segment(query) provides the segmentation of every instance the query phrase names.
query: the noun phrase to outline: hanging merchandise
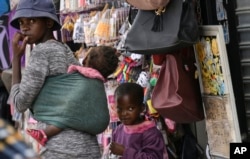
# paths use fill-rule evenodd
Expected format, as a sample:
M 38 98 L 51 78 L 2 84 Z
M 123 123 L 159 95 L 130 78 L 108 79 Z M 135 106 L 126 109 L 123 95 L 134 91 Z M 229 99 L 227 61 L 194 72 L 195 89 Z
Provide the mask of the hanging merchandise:
M 130 27 L 134 20 L 138 11 L 138 9 L 134 8 L 135 7 L 130 6 L 128 11 L 128 15 L 122 24 L 118 32 L 120 35 L 120 37 L 118 41 L 117 46 L 116 45 L 117 50 L 123 51 L 124 53 L 124 51 L 128 52 L 125 47 L 125 42 L 127 35 L 128 32 Z
M 69 5 L 70 11 L 73 11 L 74 12 L 78 10 L 78 5 L 79 7 L 78 2 L 77 0 L 70 0 Z
M 156 84 L 159 76 L 160 67 L 159 69 L 154 70 L 156 71 L 151 72 L 151 75 L 149 83 L 153 88 Z
M 128 3 L 139 9 L 144 10 L 152 10 L 160 8 L 162 6 L 166 6 L 169 2 L 171 0 L 146 0 L 148 1 L 142 0 L 127 0 Z
M 10 6 L 10 10 L 11 10 L 15 9 L 20 0 L 9 0 Z
M 8 15 L 4 15 L 0 16 L 0 69 L 2 69 L 2 70 L 10 68 L 11 63 L 10 59 L 9 44 L 9 40 L 8 29 L 7 31 L 8 27 Z
M 76 0 L 60 0 L 60 11 L 61 13 L 65 12 L 63 13 L 70 12 L 75 12 L 77 10 L 78 6 L 78 1 Z
M 111 9 L 109 9 L 103 10 L 102 16 L 98 23 L 95 33 L 96 41 L 97 39 L 96 44 L 99 45 L 105 45 L 114 46 L 115 41 L 117 41 L 117 36 L 118 38 L 117 31 L 117 25 L 118 27 L 117 20 L 117 14 L 118 12 L 113 5 Z
M 121 18 L 118 13 L 120 12 L 120 9 L 115 9 L 113 5 L 112 8 L 110 10 L 109 24 L 108 37 L 104 37 L 103 41 L 104 40 L 102 44 L 108 45 L 110 46 L 114 46 L 118 39 L 118 29 L 116 28 L 120 27 L 119 24 L 119 18 Z
M 159 114 L 157 110 L 153 107 L 152 102 L 153 101 L 149 99 L 148 101 L 147 99 L 146 105 L 148 110 L 147 111 L 149 112 L 147 112 L 149 115 L 149 117 L 158 118 L 159 118 Z
M 74 41 L 74 43 L 84 43 L 88 47 L 100 45 L 112 46 L 114 47 L 117 42 L 120 38 L 119 29 L 121 25 L 125 20 L 128 14 L 128 7 L 114 8 L 114 5 L 110 10 L 108 2 L 100 12 L 100 8 L 86 8 L 81 12 L 69 12 L 65 14 L 60 15 L 62 22 L 63 20 L 62 29 L 62 42 Z M 91 5 L 95 2 L 91 1 Z
M 101 14 L 101 17 L 98 23 L 96 28 L 95 33 L 96 44 L 98 45 L 102 45 L 115 46 L 119 39 L 120 39 L 119 30 L 126 19 L 126 18 L 128 14 L 128 7 L 119 8 L 115 8 L 113 5 L 111 9 L 108 9 L 107 5 L 106 5 Z
M 223 0 L 216 0 L 216 6 L 217 20 L 220 21 L 226 19 L 226 11 L 223 5 Z
M 220 25 L 221 24 L 223 26 L 224 38 L 226 44 L 228 44 L 230 41 L 228 23 L 227 12 L 224 6 L 223 1 L 224 0 L 216 0 L 216 7 L 217 19 Z
M 78 7 L 82 9 L 86 6 L 86 1 L 84 0 L 78 0 Z
M 93 9 L 97 9 L 95 8 L 101 7 L 104 2 L 103 0 L 99 1 L 95 0 L 60 0 L 60 12 L 62 13 L 66 13 L 79 12 L 88 10 Z
M 139 11 L 127 35 L 125 43 L 125 47 L 128 51 L 136 53 L 145 54 L 154 54 L 165 53 L 173 51 L 187 46 L 191 46 L 196 43 L 199 37 L 199 32 L 197 20 L 194 8 L 193 0 L 185 0 L 183 3 L 183 0 L 174 0 L 169 2 L 167 6 L 161 8 L 156 11 L 151 11 L 139 10 Z
M 117 112 L 115 103 L 114 92 L 117 87 L 119 84 L 117 80 L 113 79 L 109 79 L 104 85 L 105 85 L 105 93 L 106 91 L 108 105 L 110 117 L 110 122 L 115 122 L 119 121 L 118 115 Z
M 153 105 L 158 112 L 164 117 L 172 120 L 178 123 L 188 123 L 203 120 L 204 118 L 202 102 L 199 85 L 198 79 L 195 79 L 195 75 L 196 69 L 194 64 L 195 62 L 194 52 L 192 47 L 188 48 L 185 48 L 172 53 L 166 55 L 166 59 L 163 64 L 161 68 L 159 77 L 155 87 L 154 88 L 152 94 L 152 101 Z
M 143 61 L 143 55 L 139 54 L 132 53 L 130 56 L 130 57 L 134 63 L 134 66 L 137 66 L 142 65 Z
M 153 63 L 156 65 L 162 65 L 165 59 L 165 55 L 163 54 L 154 54 L 152 55 Z
M 161 68 L 153 64 L 153 61 L 151 57 L 150 67 L 148 73 L 149 77 L 150 75 L 148 82 L 147 81 L 147 86 L 144 90 L 144 102 L 146 106 L 146 113 L 145 115 L 148 120 L 158 120 L 160 116 L 156 109 L 153 107 L 152 102 L 152 98 L 151 100 L 152 95 L 152 91 L 158 79 L 160 69 Z
M 118 35 L 117 34 L 117 26 L 118 28 L 117 19 L 117 14 L 118 10 L 114 8 L 114 5 L 111 10 L 110 25 L 110 31 L 109 38 L 111 43 L 114 39 L 115 41 Z
M 85 39 L 84 31 L 84 27 L 83 16 L 79 15 L 81 16 L 76 20 L 75 26 L 74 24 L 73 39 L 74 43 L 84 43 Z
M 148 81 L 148 76 L 146 72 L 142 73 L 143 72 L 142 65 L 142 60 L 143 56 L 139 55 L 140 56 L 134 56 L 131 54 L 122 54 L 123 58 L 122 58 L 117 70 L 116 71 L 114 74 L 114 75 L 119 83 L 130 82 L 134 82 L 140 81 L 143 86 L 146 86 L 146 82 L 143 80 Z M 142 82 L 141 80 L 138 81 L 138 80 L 141 75 Z M 134 59 L 134 60 L 130 57 L 132 56 Z M 146 78 L 144 78 L 145 76 Z
M 223 75 L 222 68 L 222 64 L 220 56 L 219 47 L 218 48 L 217 38 L 213 37 L 202 37 L 200 41 L 196 44 L 195 49 L 197 50 L 198 60 L 200 64 L 203 88 L 203 92 L 206 94 L 214 95 L 218 95 L 220 96 L 225 95 L 226 91 L 226 88 L 225 79 Z
M 130 28 L 128 20 L 125 20 L 122 25 L 121 28 L 120 28 L 118 33 L 120 34 L 120 37 L 115 47 L 118 49 L 116 50 L 122 51 L 126 51 L 125 47 L 124 49 L 125 40 L 128 32 L 129 26 Z
M 65 42 L 70 41 L 72 40 L 73 30 L 74 32 L 74 27 L 75 23 L 79 16 L 79 15 L 75 13 L 76 14 L 69 14 L 67 15 L 63 18 L 61 18 L 63 22 L 61 30 L 62 30 L 62 41 Z
M 97 25 L 95 32 L 95 36 L 97 40 L 97 42 L 95 43 L 99 44 L 103 43 L 106 40 L 108 40 L 110 32 L 110 17 L 111 9 L 108 9 L 108 5 L 107 3 L 102 11 L 101 16 L 101 17 Z
M 136 83 L 140 85 L 144 88 L 146 88 L 148 84 L 149 80 L 149 78 L 150 78 L 148 73 L 146 71 L 142 71 L 139 76 L 139 77 L 136 82 Z
M 84 27 L 83 25 L 84 29 L 85 39 L 85 43 L 88 47 L 96 45 L 95 44 L 95 34 L 94 34 L 99 20 L 101 15 L 101 13 L 99 12 L 91 12 L 89 15 L 89 17 L 84 19 Z
M 60 0 L 60 10 L 59 8 L 60 12 L 63 12 L 65 9 L 65 0 Z

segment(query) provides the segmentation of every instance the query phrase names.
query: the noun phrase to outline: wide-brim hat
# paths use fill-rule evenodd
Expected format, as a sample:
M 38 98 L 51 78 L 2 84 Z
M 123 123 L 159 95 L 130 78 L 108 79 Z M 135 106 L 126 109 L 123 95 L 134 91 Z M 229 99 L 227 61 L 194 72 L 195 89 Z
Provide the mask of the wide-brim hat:
M 12 26 L 17 29 L 20 29 L 18 19 L 22 17 L 24 18 L 39 17 L 44 17 L 52 19 L 55 22 L 53 28 L 51 29 L 55 30 L 59 30 L 61 27 L 61 25 L 57 16 L 55 6 L 52 0 L 20 0 L 20 1 L 17 7 L 14 15 L 10 23 L 11 25 Z

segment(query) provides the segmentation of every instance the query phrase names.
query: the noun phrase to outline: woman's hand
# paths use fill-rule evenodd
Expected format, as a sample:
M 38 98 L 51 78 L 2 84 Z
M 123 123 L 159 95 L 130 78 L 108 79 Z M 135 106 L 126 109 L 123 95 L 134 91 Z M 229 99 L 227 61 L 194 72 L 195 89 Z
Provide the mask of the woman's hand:
M 17 32 L 14 36 L 12 42 L 12 46 L 14 59 L 16 56 L 16 58 L 20 58 L 24 55 L 27 42 L 28 41 L 28 37 L 26 35 L 26 37 L 22 34 L 19 32 Z
M 21 79 L 21 57 L 24 55 L 26 46 L 28 39 L 28 37 L 21 34 L 22 33 L 17 32 L 14 36 L 12 42 L 13 55 L 12 64 L 12 72 L 13 70 L 12 79 L 12 85 L 19 83 L 20 83 Z
M 110 149 L 112 154 L 118 155 L 122 156 L 124 152 L 125 148 L 124 146 L 114 142 L 113 141 L 110 145 Z

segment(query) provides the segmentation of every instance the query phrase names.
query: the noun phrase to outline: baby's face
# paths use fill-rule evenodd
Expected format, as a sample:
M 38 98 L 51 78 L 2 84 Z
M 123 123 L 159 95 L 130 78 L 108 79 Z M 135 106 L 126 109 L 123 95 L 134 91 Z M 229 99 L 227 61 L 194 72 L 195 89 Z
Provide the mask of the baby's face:
M 90 59 L 89 56 L 91 48 L 89 50 L 84 53 L 83 62 L 82 60 L 82 65 L 85 67 L 89 67 L 89 63 Z

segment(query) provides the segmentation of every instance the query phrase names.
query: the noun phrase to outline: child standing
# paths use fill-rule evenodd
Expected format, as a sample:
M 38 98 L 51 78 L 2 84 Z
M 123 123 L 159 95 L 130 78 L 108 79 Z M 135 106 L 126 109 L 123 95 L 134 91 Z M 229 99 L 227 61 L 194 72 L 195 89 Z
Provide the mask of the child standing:
M 54 4 L 52 0 L 20 0 L 10 24 L 17 29 L 21 30 L 15 34 L 12 40 L 13 52 L 12 68 L 13 72 L 12 79 L 12 86 L 10 94 L 10 98 L 16 110 L 20 112 L 24 112 L 28 109 L 30 109 L 37 96 L 42 88 L 47 77 L 56 75 L 66 73 L 68 68 L 71 64 L 80 65 L 78 61 L 74 56 L 72 51 L 64 44 L 56 40 L 52 32 L 61 28 L 56 12 Z M 49 140 L 41 153 L 41 158 L 50 159 L 88 158 L 95 159 L 101 157 L 100 150 L 96 136 L 88 133 L 68 128 L 62 131 Z M 24 54 L 26 44 L 36 44 L 30 54 L 29 61 L 21 77 L 21 59 Z M 46 127 L 46 123 L 42 122 L 38 122 L 37 129 Z
M 145 121 L 142 115 L 143 111 L 144 111 L 145 107 L 143 103 L 144 96 L 144 92 L 143 88 L 139 85 L 135 83 L 124 83 L 119 85 L 115 91 L 115 101 L 117 106 L 117 110 L 118 116 L 122 124 L 121 124 L 113 131 L 112 136 L 112 141 L 110 145 L 110 149 L 112 154 L 119 155 L 123 159 L 161 159 L 165 159 L 164 154 L 166 151 L 165 145 L 163 137 L 161 133 L 157 128 L 154 122 L 150 121 Z

